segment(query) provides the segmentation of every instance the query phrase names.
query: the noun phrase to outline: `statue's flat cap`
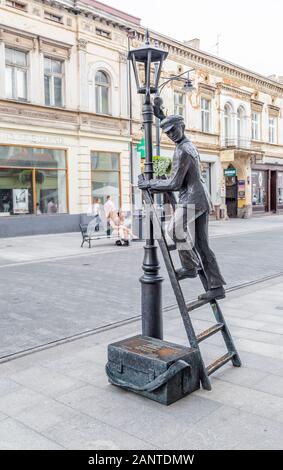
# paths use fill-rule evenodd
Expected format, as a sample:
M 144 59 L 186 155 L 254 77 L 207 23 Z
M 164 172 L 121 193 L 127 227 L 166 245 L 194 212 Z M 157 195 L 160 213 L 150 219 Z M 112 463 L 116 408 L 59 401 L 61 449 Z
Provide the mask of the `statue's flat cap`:
M 166 132 L 170 131 L 175 125 L 184 124 L 184 118 L 180 115 L 173 115 L 167 117 L 163 120 L 161 121 L 160 126 L 163 131 Z

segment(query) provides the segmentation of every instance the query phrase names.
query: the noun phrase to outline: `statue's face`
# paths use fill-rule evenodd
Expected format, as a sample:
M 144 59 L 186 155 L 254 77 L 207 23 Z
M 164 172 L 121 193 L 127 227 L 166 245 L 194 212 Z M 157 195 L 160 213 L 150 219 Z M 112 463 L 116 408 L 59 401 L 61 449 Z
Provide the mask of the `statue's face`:
M 180 141 L 181 141 L 184 136 L 184 127 L 180 124 L 178 125 L 176 125 L 167 132 L 166 131 L 166 135 L 174 142 L 177 143 Z

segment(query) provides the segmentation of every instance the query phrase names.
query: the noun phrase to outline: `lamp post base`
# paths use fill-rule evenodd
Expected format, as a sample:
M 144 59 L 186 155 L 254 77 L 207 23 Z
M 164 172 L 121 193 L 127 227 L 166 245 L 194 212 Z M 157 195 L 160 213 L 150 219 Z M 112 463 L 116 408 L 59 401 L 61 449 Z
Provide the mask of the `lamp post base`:
M 145 336 L 162 340 L 163 338 L 162 300 L 162 286 L 163 278 L 159 274 L 159 265 L 157 255 L 157 246 L 145 245 L 145 256 L 143 266 L 144 274 L 140 279 L 142 287 L 142 334 Z

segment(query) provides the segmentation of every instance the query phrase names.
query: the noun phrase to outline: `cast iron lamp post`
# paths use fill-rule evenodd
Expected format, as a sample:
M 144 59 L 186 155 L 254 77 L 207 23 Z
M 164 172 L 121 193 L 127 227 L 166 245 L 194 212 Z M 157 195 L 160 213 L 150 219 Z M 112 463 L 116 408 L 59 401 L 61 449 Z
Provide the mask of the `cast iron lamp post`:
M 145 134 L 145 148 L 146 152 L 145 171 L 144 171 L 146 180 L 151 180 L 153 177 L 153 163 L 152 159 L 153 155 L 152 128 L 154 120 L 153 106 L 151 100 L 151 95 L 157 93 L 163 63 L 166 58 L 168 53 L 151 45 L 148 31 L 147 30 L 145 45 L 140 48 L 131 50 L 128 55 L 133 67 L 138 93 L 146 96 L 143 105 L 143 123 Z M 163 340 L 162 301 L 162 285 L 163 279 L 158 273 L 160 268 L 157 255 L 157 246 L 155 245 L 153 225 L 150 220 L 148 239 L 146 241 L 143 268 L 144 273 L 140 280 L 142 287 L 142 335 Z M 156 73 L 151 68 L 155 63 Z

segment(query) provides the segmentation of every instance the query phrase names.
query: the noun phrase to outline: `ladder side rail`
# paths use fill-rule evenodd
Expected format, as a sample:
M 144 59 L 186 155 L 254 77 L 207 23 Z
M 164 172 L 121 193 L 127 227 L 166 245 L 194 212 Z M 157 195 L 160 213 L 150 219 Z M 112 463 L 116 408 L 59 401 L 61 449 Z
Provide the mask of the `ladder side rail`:
M 229 354 L 230 352 L 230 355 L 234 354 L 232 358 L 233 365 L 236 367 L 241 367 L 242 363 L 239 355 L 236 348 L 231 334 L 218 302 L 216 300 L 210 303 L 216 320 L 218 324 L 222 324 L 224 327 L 220 330 L 222 335 Z M 199 272 L 199 276 L 205 291 L 209 290 L 208 289 L 207 277 L 206 277 L 204 268 Z M 167 192 L 168 198 L 174 210 L 177 204 L 177 203 L 175 194 L 171 192 Z M 200 260 L 199 254 L 198 256 L 197 250 L 194 249 L 199 258 Z
M 219 304 L 216 300 L 210 303 L 215 317 L 218 323 L 223 323 L 224 327 L 221 332 L 228 351 L 228 352 L 232 353 L 236 353 L 233 359 L 233 365 L 236 367 L 241 367 L 242 365 L 239 355 L 236 348 L 231 334 Z

